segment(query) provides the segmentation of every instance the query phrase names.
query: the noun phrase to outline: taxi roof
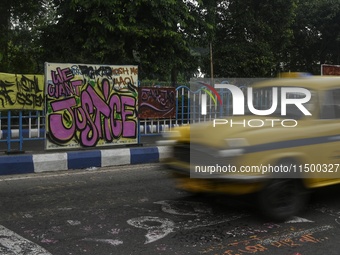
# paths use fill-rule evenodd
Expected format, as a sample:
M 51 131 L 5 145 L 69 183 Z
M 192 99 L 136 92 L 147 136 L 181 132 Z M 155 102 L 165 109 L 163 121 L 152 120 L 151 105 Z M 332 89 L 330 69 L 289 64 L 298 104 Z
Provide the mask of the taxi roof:
M 338 87 L 340 88 L 340 76 L 306 76 L 308 77 L 294 78 L 277 78 L 255 83 L 250 86 L 256 89 L 270 87 L 301 87 L 313 90 L 325 90 Z

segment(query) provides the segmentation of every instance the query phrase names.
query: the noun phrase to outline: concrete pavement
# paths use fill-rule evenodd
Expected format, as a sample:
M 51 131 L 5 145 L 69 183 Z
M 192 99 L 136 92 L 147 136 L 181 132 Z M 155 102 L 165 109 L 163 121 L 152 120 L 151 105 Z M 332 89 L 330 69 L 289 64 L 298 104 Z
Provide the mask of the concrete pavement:
M 134 164 L 151 163 L 158 162 L 163 158 L 167 156 L 169 152 L 169 148 L 165 146 L 158 146 L 157 141 L 161 139 L 161 135 L 154 135 L 150 136 L 141 136 L 140 145 L 112 147 L 103 147 L 92 149 L 88 149 L 65 151 L 44 151 L 44 140 L 32 141 L 24 141 L 23 146 L 23 153 L 7 154 L 4 149 L 4 142 L 0 148 L 2 152 L 0 156 L 0 175 L 19 174 L 23 174 L 52 171 L 59 171 L 77 169 L 93 169 L 101 167 Z

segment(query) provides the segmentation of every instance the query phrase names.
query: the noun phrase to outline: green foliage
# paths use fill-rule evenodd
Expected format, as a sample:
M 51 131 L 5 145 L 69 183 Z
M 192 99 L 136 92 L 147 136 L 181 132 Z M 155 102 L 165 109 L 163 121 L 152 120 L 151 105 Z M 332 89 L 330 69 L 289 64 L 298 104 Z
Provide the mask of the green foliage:
M 320 64 L 326 63 L 331 64 L 340 64 L 340 2 L 331 0 L 316 0 L 312 1 L 308 0 L 300 0 L 296 15 L 296 19 L 292 27 L 294 38 L 293 37 L 291 48 L 289 48 L 289 56 L 285 62 L 285 67 L 287 70 L 306 71 L 316 74 L 320 74 Z
M 42 72 L 42 64 L 39 58 L 41 55 L 41 45 L 38 44 L 39 35 L 39 27 L 49 21 L 48 12 L 46 8 L 46 0 L 4 0 L 0 6 L 0 34 L 2 35 L 0 41 L 0 52 L 3 56 L 0 61 L 0 72 L 23 73 L 37 73 Z
M 58 19 L 55 25 L 44 31 L 42 42 L 46 51 L 45 58 L 49 61 L 65 61 L 113 64 L 139 64 L 140 78 L 154 78 L 168 80 L 174 70 L 185 72 L 188 68 L 192 73 L 193 64 L 187 39 L 189 30 L 195 20 L 184 2 L 171 0 L 153 1 L 138 0 L 134 1 L 116 0 L 95 0 L 89 1 L 85 0 L 57 1 L 56 3 Z M 67 38 L 67 40 L 56 40 L 52 38 Z
M 216 77 L 264 77 L 273 75 L 276 71 L 277 65 L 281 60 L 292 37 L 291 26 L 293 22 L 296 5 L 294 0 L 279 0 L 275 1 L 267 0 L 262 1 L 242 0 L 231 0 L 226 3 L 218 5 L 216 13 L 216 33 L 213 41 L 214 73 Z M 203 70 L 209 74 L 210 62 L 206 60 Z
M 340 64 L 340 2 L 332 0 L 263 0 L 259 1 L 249 0 L 199 0 L 195 1 L 183 0 L 54 0 L 3 0 L 0 9 L 0 72 L 35 73 L 43 73 L 43 62 L 66 62 L 98 64 L 135 64 L 139 66 L 139 80 L 165 80 L 173 85 L 185 82 L 194 74 L 198 67 L 209 76 L 211 67 L 209 45 L 212 44 L 214 77 L 264 77 L 273 76 L 282 71 L 306 71 L 318 74 L 321 63 Z

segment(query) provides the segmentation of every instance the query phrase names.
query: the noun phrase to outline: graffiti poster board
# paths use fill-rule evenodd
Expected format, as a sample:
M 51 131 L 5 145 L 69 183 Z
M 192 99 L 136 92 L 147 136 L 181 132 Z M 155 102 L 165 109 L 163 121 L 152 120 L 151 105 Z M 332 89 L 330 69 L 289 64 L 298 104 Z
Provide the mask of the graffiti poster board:
M 0 111 L 15 110 L 43 110 L 44 106 L 44 76 L 42 75 L 18 74 L 0 73 Z
M 129 144 L 134 144 L 138 143 L 137 113 L 138 107 L 138 90 L 137 86 L 138 78 L 138 66 L 111 66 L 103 65 L 71 64 L 45 63 L 46 103 L 46 150 L 72 148 L 77 148 L 107 146 Z
M 332 65 L 322 64 L 321 67 L 321 75 L 340 76 L 340 65 Z
M 176 92 L 175 88 L 146 87 L 139 87 L 139 112 L 138 116 L 142 119 L 163 118 L 176 118 Z

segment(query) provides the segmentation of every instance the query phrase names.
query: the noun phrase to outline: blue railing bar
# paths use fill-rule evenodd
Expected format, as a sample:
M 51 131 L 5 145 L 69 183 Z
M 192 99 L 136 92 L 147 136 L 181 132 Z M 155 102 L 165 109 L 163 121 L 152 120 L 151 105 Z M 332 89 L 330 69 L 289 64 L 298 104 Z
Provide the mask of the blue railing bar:
M 19 151 L 22 151 L 23 146 L 23 142 L 22 127 L 22 119 L 23 119 L 22 115 L 22 111 L 20 111 L 19 114 Z
M 11 111 L 8 111 L 7 118 L 7 152 L 10 152 L 11 148 Z

